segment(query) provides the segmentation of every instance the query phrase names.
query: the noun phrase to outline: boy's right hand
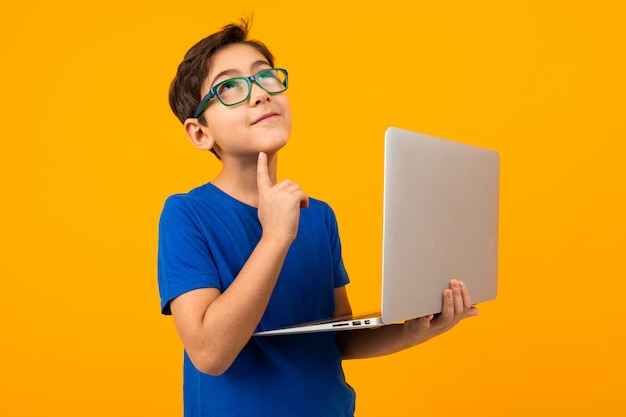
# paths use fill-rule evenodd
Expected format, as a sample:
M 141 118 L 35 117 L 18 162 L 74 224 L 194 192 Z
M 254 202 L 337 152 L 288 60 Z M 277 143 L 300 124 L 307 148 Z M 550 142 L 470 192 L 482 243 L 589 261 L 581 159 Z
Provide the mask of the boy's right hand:
M 299 185 L 290 180 L 284 180 L 274 185 L 272 183 L 268 173 L 267 156 L 264 152 L 260 152 L 258 157 L 257 170 L 257 183 L 259 195 L 258 210 L 258 216 L 262 226 L 264 236 L 271 236 L 279 239 L 284 238 L 290 242 L 294 240 L 297 234 L 300 212 L 300 208 L 307 208 L 309 203 L 308 197 Z

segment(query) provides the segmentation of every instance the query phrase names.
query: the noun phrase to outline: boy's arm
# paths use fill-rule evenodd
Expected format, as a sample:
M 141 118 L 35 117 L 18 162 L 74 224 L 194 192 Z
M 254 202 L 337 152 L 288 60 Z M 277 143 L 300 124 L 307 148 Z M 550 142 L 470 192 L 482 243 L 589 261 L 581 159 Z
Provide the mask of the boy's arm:
M 227 370 L 248 341 L 259 322 L 268 303 L 289 245 L 274 241 L 267 241 L 262 238 L 239 274 L 229 288 L 223 293 L 214 288 L 197 289 L 183 294 L 171 301 L 170 306 L 175 325 L 188 355 L 196 368 L 205 373 L 218 376 Z
M 262 236 L 251 255 L 234 281 L 223 293 L 214 288 L 205 288 L 191 291 L 181 295 L 170 302 L 173 319 L 187 353 L 196 368 L 205 373 L 213 375 L 220 375 L 228 369 L 251 337 L 262 317 L 270 298 L 287 253 L 297 233 L 300 211 L 300 207 L 308 207 L 308 197 L 298 185 L 290 181 L 284 181 L 272 186 L 267 169 L 267 156 L 261 153 L 257 169 L 257 183 L 259 190 L 258 216 L 263 230 Z
M 384 326 L 374 329 L 367 329 L 338 332 L 338 343 L 344 359 L 351 359 L 372 357 L 385 355 L 397 352 L 422 343 L 449 330 L 461 320 L 478 314 L 478 310 L 472 306 L 469 291 L 463 283 L 457 280 L 451 280 L 450 287 L 443 292 L 443 306 L 442 313 L 436 318 L 432 315 L 407 321 L 402 324 Z M 345 290 L 335 292 L 338 306 L 349 305 Z

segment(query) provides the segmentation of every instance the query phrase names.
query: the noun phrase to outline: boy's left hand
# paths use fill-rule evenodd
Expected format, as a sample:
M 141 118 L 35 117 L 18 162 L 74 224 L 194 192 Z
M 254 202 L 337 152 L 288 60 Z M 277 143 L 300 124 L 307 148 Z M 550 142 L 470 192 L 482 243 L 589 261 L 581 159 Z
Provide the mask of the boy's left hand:
M 454 279 L 450 281 L 450 288 L 443 291 L 443 306 L 442 311 L 437 317 L 431 315 L 407 321 L 404 323 L 405 335 L 411 339 L 413 344 L 417 344 L 443 333 L 447 331 L 453 327 L 463 319 L 478 315 L 478 310 L 472 305 L 469 290 L 462 281 Z

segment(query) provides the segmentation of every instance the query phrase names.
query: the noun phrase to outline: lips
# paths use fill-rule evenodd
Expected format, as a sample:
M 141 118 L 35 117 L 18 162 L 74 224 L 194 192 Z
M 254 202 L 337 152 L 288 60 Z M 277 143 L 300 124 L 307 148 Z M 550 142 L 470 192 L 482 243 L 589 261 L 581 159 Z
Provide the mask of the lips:
M 267 119 L 279 115 L 279 113 L 275 112 L 270 112 L 263 115 L 257 119 L 252 123 L 254 125 Z

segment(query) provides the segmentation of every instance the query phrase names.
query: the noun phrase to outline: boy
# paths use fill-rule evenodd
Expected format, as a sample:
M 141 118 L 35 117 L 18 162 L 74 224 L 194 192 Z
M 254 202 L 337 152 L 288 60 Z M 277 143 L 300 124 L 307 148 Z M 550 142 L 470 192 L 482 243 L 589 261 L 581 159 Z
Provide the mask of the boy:
M 277 153 L 287 142 L 291 129 L 291 111 L 287 97 L 288 71 L 274 67 L 273 56 L 263 43 L 247 39 L 248 24 L 244 19 L 240 25 L 229 25 L 199 42 L 188 51 L 170 88 L 170 104 L 194 146 L 213 152 L 223 165 L 220 174 L 210 182 L 185 194 L 170 196 L 164 205 L 159 228 L 159 284 L 162 314 L 171 314 L 184 346 L 184 407 L 186 416 L 252 416 L 267 415 L 290 416 L 353 416 L 356 395 L 344 378 L 341 360 L 389 354 L 416 345 L 448 330 L 464 318 L 478 314 L 463 283 L 453 279 L 443 294 L 443 311 L 439 317 L 430 316 L 376 329 L 253 338 L 254 331 L 352 313 L 345 287 L 349 280 L 341 258 L 341 247 L 335 215 L 326 203 L 309 197 L 299 185 L 287 179 L 276 183 Z

